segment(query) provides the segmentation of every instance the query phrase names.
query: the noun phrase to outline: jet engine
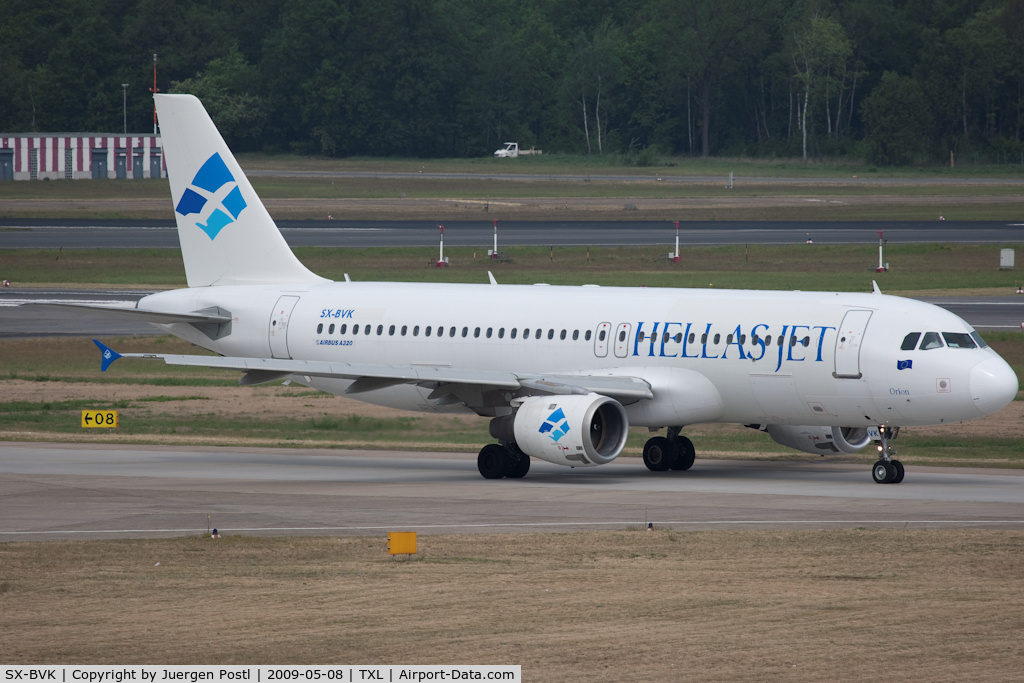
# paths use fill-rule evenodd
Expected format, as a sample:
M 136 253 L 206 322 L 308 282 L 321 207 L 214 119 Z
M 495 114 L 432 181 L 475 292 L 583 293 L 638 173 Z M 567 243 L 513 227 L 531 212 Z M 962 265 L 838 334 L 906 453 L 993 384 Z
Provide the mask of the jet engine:
M 867 446 L 872 440 L 868 429 L 861 427 L 837 427 L 774 425 L 760 426 L 756 426 L 767 432 L 776 443 L 805 452 L 822 455 L 837 454 L 852 454 Z
M 536 396 L 525 399 L 513 415 L 496 418 L 490 422 L 490 433 L 496 438 L 507 443 L 514 442 L 523 453 L 557 464 L 574 467 L 601 465 L 612 461 L 622 452 L 628 435 L 628 418 L 622 405 L 613 399 L 593 393 L 583 395 Z

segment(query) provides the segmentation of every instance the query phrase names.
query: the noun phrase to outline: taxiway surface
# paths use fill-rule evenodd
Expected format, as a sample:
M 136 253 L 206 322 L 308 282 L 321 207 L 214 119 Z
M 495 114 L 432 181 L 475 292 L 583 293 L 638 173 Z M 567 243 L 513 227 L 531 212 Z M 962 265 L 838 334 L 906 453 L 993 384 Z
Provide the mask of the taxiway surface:
M 526 479 L 487 481 L 478 475 L 474 454 L 368 451 L 152 447 L 66 444 L 5 443 L 0 446 L 0 541 L 121 537 L 142 538 L 202 534 L 212 525 L 224 533 L 284 535 L 353 535 L 405 530 L 430 533 L 511 532 L 638 528 L 645 524 L 682 529 L 906 527 L 923 528 L 947 527 L 1024 528 L 1024 471 L 910 467 L 901 485 L 875 485 L 867 465 L 841 464 L 818 459 L 778 462 L 698 460 L 690 472 L 650 473 L 638 458 L 625 458 L 595 469 L 569 469 L 534 460 Z
M 681 246 L 757 244 L 804 244 L 808 240 L 821 244 L 877 244 L 879 229 L 891 244 L 910 243 L 1017 244 L 1024 242 L 1024 224 L 1004 221 L 685 221 L 680 224 L 679 237 Z M 0 248 L 179 248 L 177 230 L 173 221 L 22 219 L 0 219 Z M 501 221 L 499 225 L 499 248 L 514 246 L 663 246 L 666 250 L 674 244 L 675 230 L 669 221 Z M 353 221 L 281 220 L 276 222 L 288 244 L 293 247 L 435 247 L 438 242 L 437 221 Z M 452 247 L 487 247 L 492 244 L 494 231 L 491 220 L 445 221 L 445 243 Z

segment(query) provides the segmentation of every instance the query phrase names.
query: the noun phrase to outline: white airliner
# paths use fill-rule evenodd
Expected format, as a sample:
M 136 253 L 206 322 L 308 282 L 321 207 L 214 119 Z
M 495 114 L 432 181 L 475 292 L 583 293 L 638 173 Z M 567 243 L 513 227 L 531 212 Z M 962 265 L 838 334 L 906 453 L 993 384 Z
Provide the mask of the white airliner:
M 124 357 L 161 359 L 168 364 L 239 370 L 242 386 L 286 379 L 331 393 L 396 408 L 436 412 L 471 412 L 491 419 L 490 432 L 497 442 L 483 446 L 476 461 L 484 478 L 524 477 L 532 457 L 571 467 L 605 465 L 622 453 L 630 424 L 668 432 L 646 442 L 643 459 L 649 470 L 689 469 L 696 453 L 683 428 L 697 423 L 728 422 L 759 428 L 781 445 L 820 455 L 853 453 L 875 442 L 879 458 L 872 471 L 876 483 L 899 483 L 905 474 L 890 445 L 901 427 L 961 422 L 995 413 L 1015 398 L 1019 383 L 1013 371 L 964 320 L 936 306 L 879 293 L 806 292 L 502 285 L 441 284 L 329 281 L 310 272 L 294 256 L 198 99 L 187 95 L 155 95 L 188 288 L 145 296 L 130 313 L 219 355 L 128 354 Z M 120 356 L 97 342 L 104 354 L 103 371 Z

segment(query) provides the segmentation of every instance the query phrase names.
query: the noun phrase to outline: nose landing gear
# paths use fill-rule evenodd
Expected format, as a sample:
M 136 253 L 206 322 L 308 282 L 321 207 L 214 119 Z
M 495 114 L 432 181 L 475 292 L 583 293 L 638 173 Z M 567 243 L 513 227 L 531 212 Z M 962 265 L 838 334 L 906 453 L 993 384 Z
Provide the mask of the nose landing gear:
M 876 442 L 879 455 L 879 460 L 872 466 L 872 476 L 875 482 L 880 484 L 893 483 L 899 483 L 903 481 L 905 472 L 904 467 L 901 462 L 891 457 L 896 454 L 896 450 L 891 447 L 890 442 L 896 438 L 899 432 L 899 427 L 888 427 L 881 424 L 878 428 L 880 439 Z

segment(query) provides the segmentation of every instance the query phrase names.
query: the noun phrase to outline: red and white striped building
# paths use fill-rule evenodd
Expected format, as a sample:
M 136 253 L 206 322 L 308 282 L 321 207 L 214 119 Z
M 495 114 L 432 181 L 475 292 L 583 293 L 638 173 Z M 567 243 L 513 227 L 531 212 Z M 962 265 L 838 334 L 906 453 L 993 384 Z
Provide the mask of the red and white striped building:
M 0 180 L 136 178 L 166 177 L 160 136 L 150 135 L 123 135 L 34 133 L 30 134 L 0 134 Z

